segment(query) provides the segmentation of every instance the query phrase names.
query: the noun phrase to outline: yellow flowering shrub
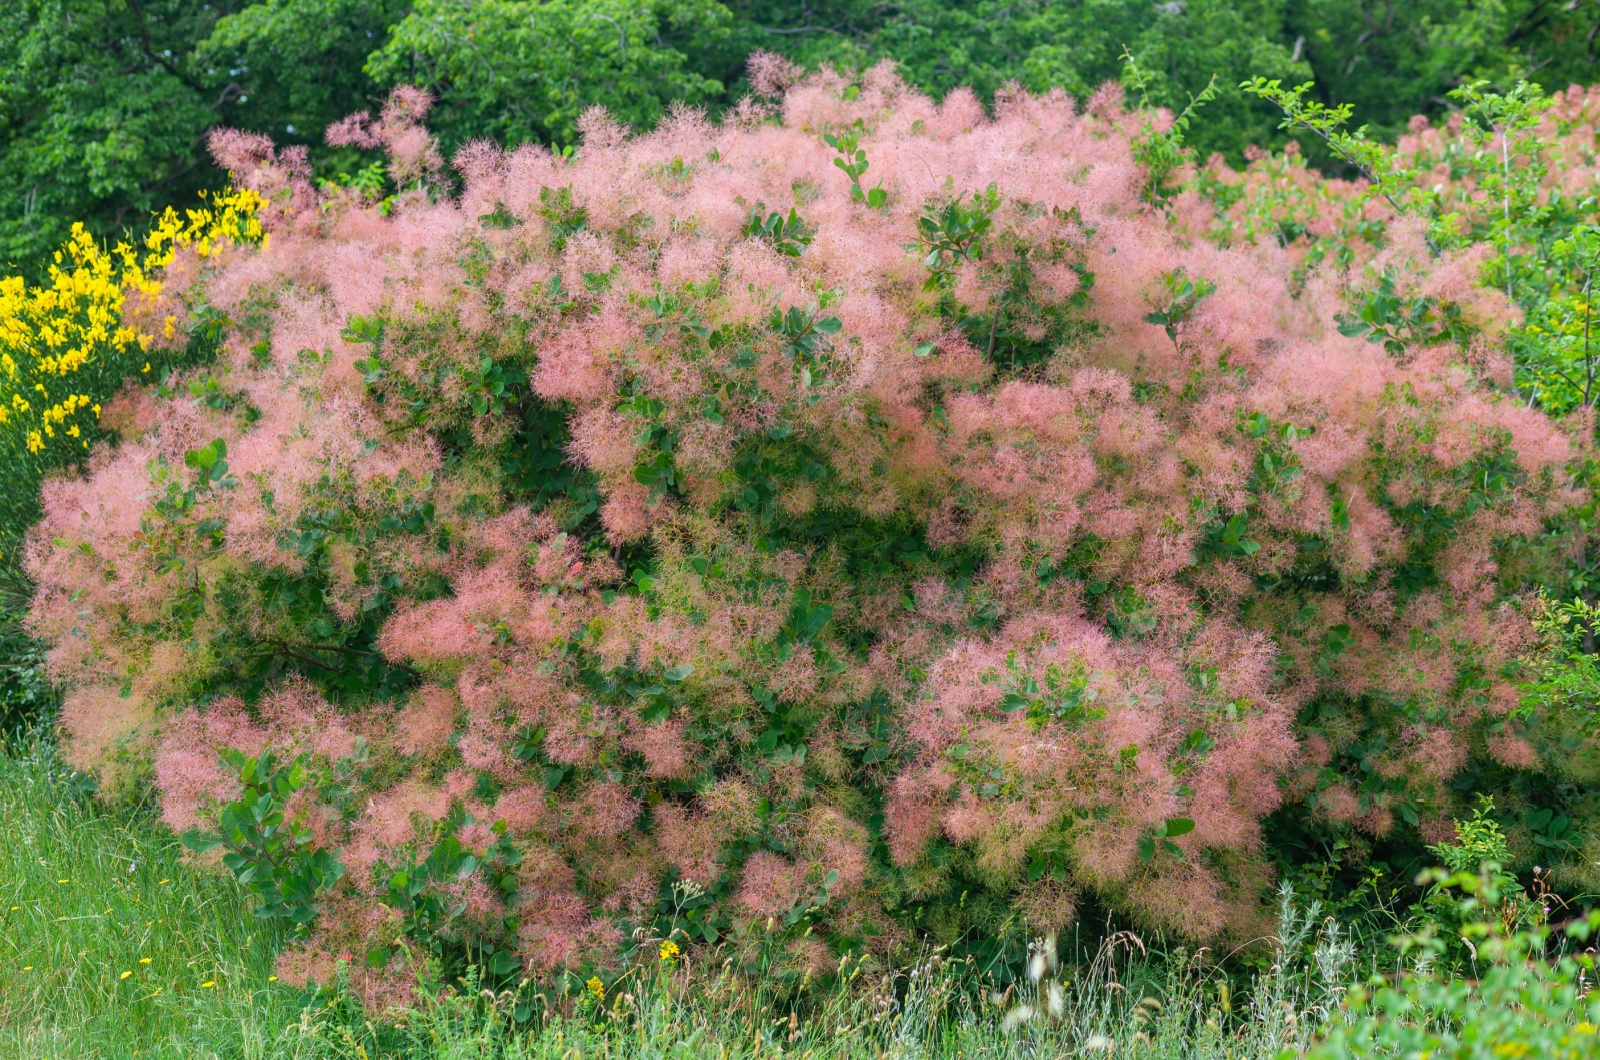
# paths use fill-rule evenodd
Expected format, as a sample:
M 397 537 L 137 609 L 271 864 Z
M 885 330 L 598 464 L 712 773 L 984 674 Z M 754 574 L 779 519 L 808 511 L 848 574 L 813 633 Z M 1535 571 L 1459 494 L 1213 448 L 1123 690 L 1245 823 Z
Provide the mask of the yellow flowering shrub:
M 137 246 L 121 241 L 108 249 L 95 241 L 81 224 L 75 224 L 65 245 L 56 252 L 45 282 L 31 285 L 19 276 L 0 278 L 0 472 L 9 484 L 0 505 L 0 532 L 19 530 L 38 492 L 31 487 L 47 468 L 86 452 L 97 431 L 101 406 L 128 378 L 152 372 L 151 351 L 180 338 L 177 319 L 168 313 L 151 332 L 134 325 L 125 311 L 131 295 L 146 305 L 159 305 L 165 271 L 179 252 L 189 248 L 202 262 L 229 246 L 259 244 L 267 240 L 258 216 L 266 201 L 248 188 L 217 193 L 200 207 L 179 213 L 167 207 Z

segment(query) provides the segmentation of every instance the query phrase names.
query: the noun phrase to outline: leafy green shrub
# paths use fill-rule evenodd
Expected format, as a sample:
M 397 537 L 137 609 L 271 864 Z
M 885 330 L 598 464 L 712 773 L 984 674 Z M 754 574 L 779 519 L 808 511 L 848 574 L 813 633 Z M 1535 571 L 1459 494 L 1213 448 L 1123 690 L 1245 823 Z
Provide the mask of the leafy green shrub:
M 184 845 L 200 853 L 223 847 L 222 862 L 256 899 L 254 914 L 258 919 L 282 918 L 303 929 L 318 915 L 317 894 L 338 882 L 344 871 L 330 851 L 312 846 L 310 830 L 285 819 L 286 805 L 310 780 L 303 760 L 283 764 L 275 761 L 270 751 L 253 758 L 231 750 L 224 753 L 224 760 L 237 771 L 242 790 L 240 797 L 222 805 L 217 812 L 215 834 L 194 829 L 183 834 Z
M 1447 955 L 1446 942 L 1429 929 L 1400 941 L 1415 962 L 1391 977 L 1377 976 L 1351 989 L 1340 1011 L 1309 1055 L 1317 1060 L 1421 1055 L 1456 1058 L 1545 1057 L 1576 1058 L 1600 1056 L 1600 999 L 1591 998 L 1595 964 L 1592 951 L 1566 952 L 1567 947 L 1587 941 L 1600 926 L 1600 911 L 1572 920 L 1559 935 L 1546 926 L 1507 926 L 1502 911 L 1518 899 L 1503 889 L 1509 880 L 1493 869 L 1429 873 L 1437 889 L 1458 907 L 1455 918 L 1472 951 L 1471 964 L 1435 966 L 1432 961 Z M 1479 828 L 1449 856 L 1459 863 L 1468 847 L 1477 843 L 1482 853 L 1497 844 L 1479 819 Z

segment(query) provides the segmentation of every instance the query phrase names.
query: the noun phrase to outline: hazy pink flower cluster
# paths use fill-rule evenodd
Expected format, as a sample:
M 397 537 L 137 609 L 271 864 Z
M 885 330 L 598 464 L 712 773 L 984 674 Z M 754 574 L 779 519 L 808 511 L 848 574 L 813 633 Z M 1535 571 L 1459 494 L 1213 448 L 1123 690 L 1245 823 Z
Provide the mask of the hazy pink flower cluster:
M 417 181 L 437 178 L 444 167 L 436 140 L 427 132 L 423 122 L 434 101 L 433 95 L 412 86 L 401 85 L 392 91 L 376 122 L 367 110 L 351 115 L 329 126 L 324 135 L 329 146 L 352 146 L 370 149 L 383 148 L 390 158 L 390 172 L 395 182 L 403 187 Z

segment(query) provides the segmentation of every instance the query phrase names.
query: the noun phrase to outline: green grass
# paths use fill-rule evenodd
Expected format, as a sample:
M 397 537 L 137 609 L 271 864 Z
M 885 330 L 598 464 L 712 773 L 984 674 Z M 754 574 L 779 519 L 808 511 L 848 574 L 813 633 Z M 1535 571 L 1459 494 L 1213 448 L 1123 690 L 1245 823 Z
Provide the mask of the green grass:
M 86 796 L 80 783 L 44 751 L 34 750 L 19 757 L 0 757 L 0 820 L 6 828 L 0 846 L 0 1055 L 8 1058 L 269 1056 L 276 1026 L 294 1019 L 293 996 L 270 983 L 272 951 L 232 881 L 185 863 L 181 846 L 156 823 L 135 815 L 104 813 Z

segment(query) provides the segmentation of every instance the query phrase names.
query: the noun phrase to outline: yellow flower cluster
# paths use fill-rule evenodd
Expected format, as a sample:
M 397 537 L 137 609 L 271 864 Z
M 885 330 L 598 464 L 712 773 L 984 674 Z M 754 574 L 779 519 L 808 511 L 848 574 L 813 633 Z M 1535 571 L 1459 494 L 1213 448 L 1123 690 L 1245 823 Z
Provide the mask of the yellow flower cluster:
M 83 409 L 90 409 L 97 417 L 100 411 L 100 405 L 92 402 L 88 396 L 83 394 L 70 394 L 62 400 L 45 409 L 41 417 L 42 429 L 28 431 L 26 444 L 29 452 L 36 455 L 44 451 L 46 438 L 56 438 L 56 426 L 62 427 L 63 436 L 79 440 L 85 447 L 88 441 L 82 438 L 80 426 L 76 423 L 67 424 L 68 417 Z M 42 384 L 35 384 L 40 391 L 44 391 Z
M 56 443 L 87 449 L 89 421 L 126 376 L 150 370 L 144 355 L 154 337 L 129 326 L 124 317 L 125 298 L 136 290 L 152 301 L 162 293 L 161 274 L 181 249 L 190 248 L 203 259 L 229 245 L 264 244 L 267 237 L 257 216 L 266 202 L 252 190 L 227 190 L 181 216 L 169 206 L 137 247 L 121 241 L 108 250 L 97 243 L 81 224 L 75 224 L 65 245 L 55 254 L 45 283 L 30 286 L 22 277 L 0 278 L 0 451 L 23 449 L 35 459 Z M 177 328 L 171 315 L 164 322 L 164 338 L 171 339 Z
M 180 218 L 170 206 L 157 219 L 155 225 L 144 241 L 145 253 L 142 258 L 125 244 L 119 243 L 113 252 L 122 261 L 124 285 L 155 296 L 161 288 L 153 273 L 171 263 L 179 249 L 193 247 L 199 257 L 204 258 L 229 245 L 266 243 L 266 236 L 258 218 L 259 210 L 266 205 L 265 200 L 248 188 L 214 195 L 209 208 L 185 210 L 186 218 Z

